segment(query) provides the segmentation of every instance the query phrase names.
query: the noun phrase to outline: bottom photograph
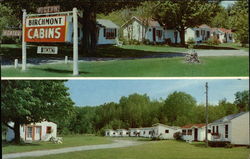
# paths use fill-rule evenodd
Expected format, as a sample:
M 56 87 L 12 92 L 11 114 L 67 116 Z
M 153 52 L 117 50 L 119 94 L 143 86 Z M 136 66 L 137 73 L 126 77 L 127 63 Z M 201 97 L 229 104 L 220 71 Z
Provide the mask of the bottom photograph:
M 50 80 L 1 80 L 1 119 L 2 141 L 2 158 L 7 159 L 15 158 L 24 159 L 139 159 L 244 159 L 249 157 L 250 144 L 249 93 L 249 78 L 218 79 L 204 78 L 200 79 L 104 79 Z

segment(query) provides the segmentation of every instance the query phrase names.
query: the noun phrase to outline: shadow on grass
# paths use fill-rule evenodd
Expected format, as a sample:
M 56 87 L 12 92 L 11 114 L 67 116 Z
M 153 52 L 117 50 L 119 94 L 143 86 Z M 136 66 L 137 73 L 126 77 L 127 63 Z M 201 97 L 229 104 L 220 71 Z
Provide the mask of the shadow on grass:
M 38 142 L 28 143 L 24 143 L 16 144 L 12 142 L 2 141 L 2 147 L 13 146 L 38 146 L 42 145 Z
M 236 48 L 230 47 L 216 46 L 202 45 L 196 45 L 195 44 L 194 49 L 199 49 L 212 50 L 210 49 L 215 50 L 241 50 Z
M 72 74 L 73 71 L 71 70 L 63 70 L 51 68 L 34 68 L 32 69 L 40 70 L 53 73 L 61 73 L 68 74 Z M 92 72 L 79 71 L 79 74 L 89 74 Z
M 192 145 L 196 147 L 205 148 L 206 148 L 206 144 L 202 142 L 193 142 Z

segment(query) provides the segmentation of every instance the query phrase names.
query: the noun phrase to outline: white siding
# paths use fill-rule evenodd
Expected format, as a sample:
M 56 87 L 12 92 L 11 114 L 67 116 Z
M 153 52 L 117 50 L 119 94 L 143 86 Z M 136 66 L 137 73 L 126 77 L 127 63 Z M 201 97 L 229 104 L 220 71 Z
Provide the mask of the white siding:
M 232 132 L 232 136 L 231 143 L 234 144 L 245 145 L 249 145 L 249 127 L 249 112 L 231 120 L 232 126 L 231 130 Z

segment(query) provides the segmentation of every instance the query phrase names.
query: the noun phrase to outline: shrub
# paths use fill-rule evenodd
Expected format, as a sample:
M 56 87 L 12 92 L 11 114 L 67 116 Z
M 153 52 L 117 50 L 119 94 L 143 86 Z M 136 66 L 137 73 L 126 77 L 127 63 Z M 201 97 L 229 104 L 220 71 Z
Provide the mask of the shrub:
M 216 45 L 220 44 L 220 42 L 216 37 L 212 37 L 213 38 L 209 38 L 207 41 L 207 44 L 210 45 Z
M 176 134 L 175 132 L 173 136 L 174 138 L 174 139 L 178 140 L 182 140 L 182 133 L 180 132 L 176 132 Z
M 148 45 L 150 44 L 150 40 L 148 39 L 144 39 L 143 38 L 142 43 Z
M 187 41 L 187 44 L 190 45 L 195 44 L 195 40 L 193 38 L 189 38 Z
M 234 146 L 232 144 L 228 143 L 226 143 L 225 148 L 232 148 Z
M 209 146 L 214 147 L 224 147 L 228 144 L 230 144 L 230 142 L 226 141 L 210 141 L 208 142 Z
M 172 44 L 172 42 L 170 38 L 165 39 L 165 43 L 164 41 L 165 44 L 170 45 Z

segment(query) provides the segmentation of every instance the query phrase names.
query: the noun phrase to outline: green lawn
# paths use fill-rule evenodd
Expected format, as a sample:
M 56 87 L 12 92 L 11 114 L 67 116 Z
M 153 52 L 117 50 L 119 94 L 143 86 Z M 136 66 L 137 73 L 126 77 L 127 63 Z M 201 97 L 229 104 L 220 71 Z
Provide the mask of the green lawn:
M 158 58 L 148 59 L 126 60 L 107 61 L 81 62 L 79 64 L 79 68 L 80 76 L 85 77 L 178 77 L 182 76 L 186 77 L 199 76 L 215 76 L 219 77 L 230 76 L 249 76 L 248 64 L 249 66 L 248 57 L 228 57 L 201 57 L 201 64 L 188 64 L 184 62 L 184 57 L 172 58 Z M 20 69 L 8 68 L 1 68 L 1 76 L 4 77 L 72 77 L 72 64 L 47 64 L 45 65 L 40 65 L 29 67 L 27 71 L 23 73 Z
M 123 148 L 105 149 L 78 152 L 74 152 L 63 154 L 44 156 L 40 157 L 36 157 L 33 159 L 113 159 L 170 159 L 246 159 L 249 155 L 250 150 L 245 147 L 238 147 L 229 149 L 225 148 L 205 148 L 203 143 L 195 143 L 191 144 L 183 142 L 180 142 L 172 140 L 166 140 L 162 141 L 149 141 L 141 145 Z M 33 157 L 24 157 L 30 159 Z
M 61 144 L 56 144 L 49 142 L 36 142 L 29 144 L 17 145 L 2 143 L 2 150 L 3 154 L 21 152 L 38 150 L 53 149 L 68 147 L 79 146 L 87 145 L 104 144 L 110 143 L 113 141 L 109 138 L 100 137 L 96 136 L 80 135 L 74 135 L 72 136 L 64 136 L 63 139 L 63 143 Z

